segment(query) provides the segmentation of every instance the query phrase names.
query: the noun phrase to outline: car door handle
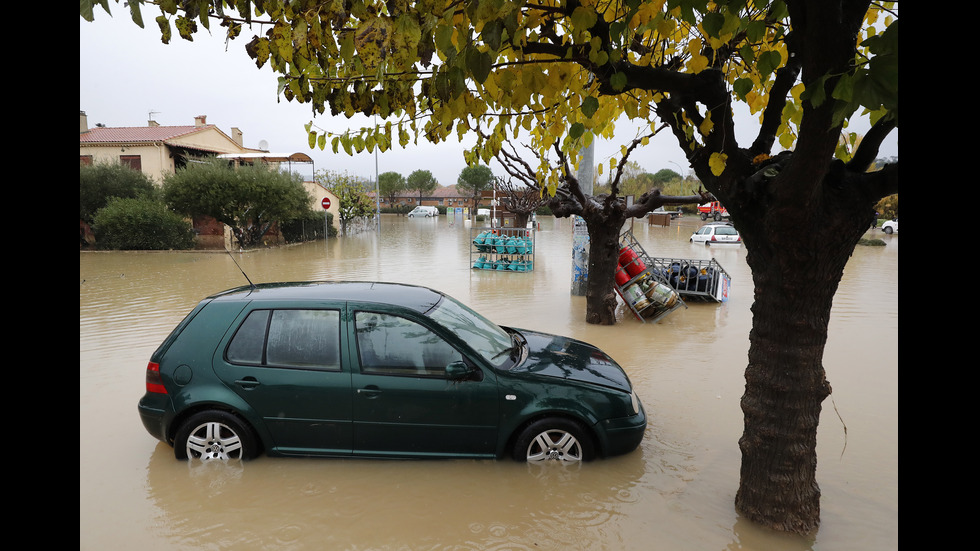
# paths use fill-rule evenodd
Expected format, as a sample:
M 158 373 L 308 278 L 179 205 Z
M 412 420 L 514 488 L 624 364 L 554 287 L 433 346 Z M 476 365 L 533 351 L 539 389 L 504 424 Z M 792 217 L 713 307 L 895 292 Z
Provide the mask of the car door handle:
M 245 377 L 244 379 L 240 379 L 235 381 L 239 386 L 247 390 L 255 388 L 261 385 L 254 377 Z
M 357 389 L 357 393 L 364 395 L 368 398 L 374 398 L 381 394 L 382 391 L 376 387 L 371 387 L 367 388 L 361 388 Z

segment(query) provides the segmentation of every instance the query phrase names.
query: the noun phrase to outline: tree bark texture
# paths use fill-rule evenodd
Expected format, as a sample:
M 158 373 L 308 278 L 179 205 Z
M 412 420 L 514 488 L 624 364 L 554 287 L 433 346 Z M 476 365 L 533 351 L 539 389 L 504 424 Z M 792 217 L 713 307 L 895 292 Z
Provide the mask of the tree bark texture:
M 623 222 L 621 214 L 619 223 L 604 221 L 596 221 L 594 217 L 585 218 L 589 233 L 588 283 L 586 287 L 586 322 L 591 324 L 606 325 L 614 325 L 616 321 L 617 296 L 614 281 L 620 248 L 619 235 Z

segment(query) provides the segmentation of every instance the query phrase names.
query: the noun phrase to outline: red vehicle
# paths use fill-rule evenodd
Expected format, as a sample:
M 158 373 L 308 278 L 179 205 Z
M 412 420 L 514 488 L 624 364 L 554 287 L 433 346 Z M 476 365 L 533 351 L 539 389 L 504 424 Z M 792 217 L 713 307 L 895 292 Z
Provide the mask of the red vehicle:
M 698 209 L 701 220 L 706 220 L 710 217 L 717 221 L 730 217 L 727 210 L 718 200 L 698 206 Z

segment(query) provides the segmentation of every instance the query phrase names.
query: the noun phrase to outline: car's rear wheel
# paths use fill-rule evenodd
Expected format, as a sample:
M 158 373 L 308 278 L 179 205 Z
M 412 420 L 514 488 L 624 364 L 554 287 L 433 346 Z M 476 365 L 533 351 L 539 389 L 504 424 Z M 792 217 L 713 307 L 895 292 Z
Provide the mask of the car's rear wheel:
M 891 234 L 893 231 L 893 229 L 889 226 L 884 228 L 884 232 L 887 234 Z
M 174 446 L 175 454 L 178 459 L 198 458 L 203 461 L 240 459 L 245 460 L 253 458 L 258 452 L 257 440 L 250 428 L 235 416 L 223 411 L 206 411 L 194 415 L 187 420 L 176 433 Z
M 543 463 L 552 461 L 566 463 L 584 461 L 588 461 L 594 458 L 595 451 L 591 436 L 577 423 L 568 419 L 558 418 L 546 418 L 535 422 L 524 429 L 516 440 L 513 452 L 514 460 L 532 463 Z

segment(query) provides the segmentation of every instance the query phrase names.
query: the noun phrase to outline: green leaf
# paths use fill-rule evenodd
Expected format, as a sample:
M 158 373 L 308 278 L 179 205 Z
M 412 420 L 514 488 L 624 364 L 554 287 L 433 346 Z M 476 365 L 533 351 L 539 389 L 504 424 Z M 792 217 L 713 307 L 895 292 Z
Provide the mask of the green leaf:
M 131 1 L 129 3 L 130 11 L 132 19 L 140 28 L 144 28 L 144 25 L 140 9 L 140 2 Z
M 592 8 L 580 7 L 575 8 L 571 16 L 571 20 L 573 28 L 576 32 L 587 30 L 596 24 L 598 17 L 596 13 Z
M 582 103 L 581 110 L 586 117 L 591 118 L 595 114 L 598 109 L 599 105 L 598 99 L 594 97 L 590 96 L 584 99 Z
M 720 36 L 720 32 L 725 22 L 725 18 L 723 14 L 714 12 L 712 13 L 705 14 L 702 20 L 702 27 L 708 36 L 716 38 Z
M 585 130 L 585 125 L 579 122 L 575 122 L 577 123 L 572 124 L 569 131 L 569 136 L 573 141 L 578 139 L 584 134 Z
M 503 21 L 497 20 L 486 22 L 481 33 L 481 37 L 484 42 L 492 51 L 496 52 L 500 50 L 502 39 L 502 33 L 504 29 Z
M 613 74 L 610 78 L 610 84 L 614 90 L 620 91 L 624 90 L 627 84 L 628 80 L 626 74 L 622 72 L 618 72 Z
M 435 42 L 438 49 L 445 52 L 453 48 L 452 39 L 454 28 L 450 25 L 441 25 L 436 27 L 434 34 Z
M 734 91 L 739 99 L 744 100 L 747 94 L 752 90 L 753 86 L 751 79 L 745 78 L 738 78 L 735 82 L 733 87 Z
M 480 52 L 474 49 L 469 49 L 467 56 L 467 68 L 472 75 L 475 81 L 481 84 L 485 82 L 489 74 L 492 67 L 492 60 L 489 54 L 485 52 Z
M 168 19 L 165 16 L 161 15 L 155 19 L 160 29 L 161 33 L 161 41 L 165 44 L 169 44 L 172 35 Z
M 773 73 L 779 66 L 782 61 L 781 53 L 771 50 L 760 54 L 757 66 L 760 75 L 764 78 Z
M 754 43 L 760 42 L 764 39 L 766 30 L 766 25 L 764 21 L 756 20 L 749 23 L 746 28 L 746 37 L 749 42 Z

